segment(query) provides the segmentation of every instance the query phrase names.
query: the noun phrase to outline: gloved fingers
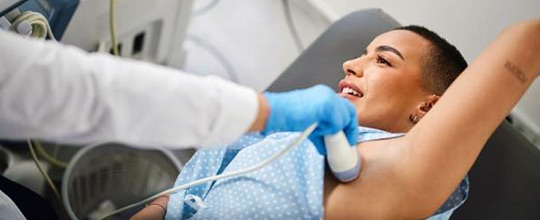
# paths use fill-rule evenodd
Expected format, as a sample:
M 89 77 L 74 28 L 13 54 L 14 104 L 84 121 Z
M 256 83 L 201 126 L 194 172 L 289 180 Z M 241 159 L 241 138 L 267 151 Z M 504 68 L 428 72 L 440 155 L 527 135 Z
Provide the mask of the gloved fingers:
M 312 133 L 313 135 L 322 136 L 331 135 L 336 133 L 340 131 L 340 128 L 334 124 L 324 121 L 320 121 L 322 122 L 319 122 L 317 127 Z
M 323 136 L 312 134 L 308 137 L 310 140 L 315 146 L 317 150 L 320 155 L 325 155 L 326 153 L 326 148 L 324 144 L 324 141 Z
M 266 92 L 263 94 L 266 98 L 269 104 L 270 110 L 266 125 L 262 133 L 265 133 L 271 131 L 301 131 L 305 129 L 314 122 L 319 122 L 323 120 L 322 114 L 321 113 L 332 104 L 331 101 L 335 99 L 333 90 L 327 86 L 321 85 L 316 85 L 316 86 L 309 88 L 280 93 Z
M 344 104 L 342 98 L 336 95 L 334 91 L 327 86 L 323 85 L 317 85 L 312 88 L 312 90 L 317 92 L 314 100 L 309 100 L 313 102 L 315 112 L 314 113 L 315 119 L 318 124 L 317 128 L 315 129 L 313 133 L 320 136 L 334 134 L 343 129 L 345 124 L 344 121 L 346 115 L 344 115 Z
M 334 94 L 328 98 L 327 103 L 321 112 L 319 124 L 317 128 L 314 132 L 314 134 L 321 135 L 331 135 L 349 128 L 353 122 L 357 120 L 354 106 L 350 102 L 345 99 Z
M 348 125 L 344 130 L 344 132 L 350 145 L 350 146 L 354 147 L 356 145 L 358 138 L 358 123 L 355 117 Z
M 349 132 L 354 132 L 355 128 L 351 128 L 351 121 L 356 120 L 354 106 L 344 98 L 337 96 L 333 90 L 327 86 L 321 85 L 317 85 L 307 89 L 298 90 L 282 93 L 272 93 L 268 92 L 264 94 L 268 101 L 270 106 L 270 113 L 265 127 L 263 133 L 271 131 L 302 131 L 314 122 L 318 122 L 318 126 L 313 133 L 319 136 L 334 134 L 339 131 L 349 129 Z M 351 139 L 348 141 L 354 141 L 354 135 L 346 134 Z
M 348 103 L 350 104 L 347 108 L 349 116 L 349 120 L 346 126 L 345 127 L 344 132 L 350 145 L 354 147 L 356 145 L 358 138 L 358 122 L 357 113 L 355 108 L 352 104 Z

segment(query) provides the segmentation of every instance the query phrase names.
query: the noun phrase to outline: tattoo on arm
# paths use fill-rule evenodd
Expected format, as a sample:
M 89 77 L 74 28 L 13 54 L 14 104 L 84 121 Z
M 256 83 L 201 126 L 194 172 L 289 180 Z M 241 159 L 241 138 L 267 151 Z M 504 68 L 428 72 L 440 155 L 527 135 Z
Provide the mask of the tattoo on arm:
M 507 60 L 504 66 L 507 70 L 511 73 L 523 84 L 525 84 L 528 80 L 528 79 L 521 69 L 519 69 L 519 67 L 513 63 Z

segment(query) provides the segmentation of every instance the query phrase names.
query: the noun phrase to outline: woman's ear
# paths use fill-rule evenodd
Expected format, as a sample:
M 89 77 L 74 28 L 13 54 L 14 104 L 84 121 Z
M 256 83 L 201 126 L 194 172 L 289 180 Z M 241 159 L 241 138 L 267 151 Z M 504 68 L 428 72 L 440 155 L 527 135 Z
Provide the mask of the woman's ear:
M 419 110 L 425 113 L 424 114 L 428 112 L 437 102 L 440 98 L 440 96 L 436 95 L 432 94 L 434 95 L 431 95 L 427 98 L 426 99 L 420 106 L 419 104 L 418 110 Z
M 414 113 L 411 114 L 409 118 L 411 122 L 415 124 L 418 123 L 437 102 L 440 98 L 440 96 L 436 95 L 432 95 L 428 96 L 425 100 L 418 105 L 414 112 Z

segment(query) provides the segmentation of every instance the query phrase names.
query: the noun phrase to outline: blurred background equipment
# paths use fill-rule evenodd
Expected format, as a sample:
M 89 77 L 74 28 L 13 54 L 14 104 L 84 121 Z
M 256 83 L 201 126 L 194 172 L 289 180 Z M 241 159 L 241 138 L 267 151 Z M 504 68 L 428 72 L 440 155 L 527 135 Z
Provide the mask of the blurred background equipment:
M 193 0 L 172 1 L 168 0 L 116 0 L 113 8 L 119 51 L 119 56 L 146 61 L 182 69 L 184 58 L 184 53 L 182 48 L 191 14 Z M 68 44 L 76 46 L 90 52 L 98 51 L 99 47 L 103 48 L 101 52 L 112 52 L 112 41 L 110 35 L 110 2 L 106 0 L 87 0 L 80 3 L 79 7 L 67 29 L 62 42 Z
M 51 35 L 58 39 L 62 39 L 64 33 L 69 23 L 79 4 L 79 0 L 5 0 L 0 2 L 0 18 L 3 29 L 9 29 L 13 25 L 12 29 L 23 35 L 29 35 L 29 32 L 46 32 L 49 30 L 40 30 L 41 26 L 50 26 Z
M 141 200 L 171 187 L 176 179 L 182 167 L 180 161 L 168 150 L 158 148 L 154 150 L 140 149 L 113 143 L 104 143 L 85 147 L 74 156 L 63 175 L 62 188 L 63 201 L 70 218 L 87 219 L 98 219 L 116 209 Z M 133 210 L 122 213 L 117 219 L 127 219 L 135 213 L 138 207 Z

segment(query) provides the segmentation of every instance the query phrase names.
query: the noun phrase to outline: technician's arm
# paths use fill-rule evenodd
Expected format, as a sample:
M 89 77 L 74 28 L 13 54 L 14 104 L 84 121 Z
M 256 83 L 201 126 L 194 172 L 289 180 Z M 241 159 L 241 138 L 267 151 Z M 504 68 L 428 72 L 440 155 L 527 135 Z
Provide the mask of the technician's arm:
M 103 54 L 88 54 L 76 48 L 48 42 L 25 39 L 0 30 L 0 139 L 11 139 L 38 138 L 48 140 L 59 140 L 70 143 L 85 143 L 99 141 L 117 141 L 140 146 L 190 147 L 233 140 L 248 130 L 261 130 L 266 120 L 268 109 L 263 97 L 259 94 L 260 108 L 258 108 L 257 94 L 252 90 L 215 77 L 201 77 L 185 74 L 180 71 L 146 63 L 113 58 Z

